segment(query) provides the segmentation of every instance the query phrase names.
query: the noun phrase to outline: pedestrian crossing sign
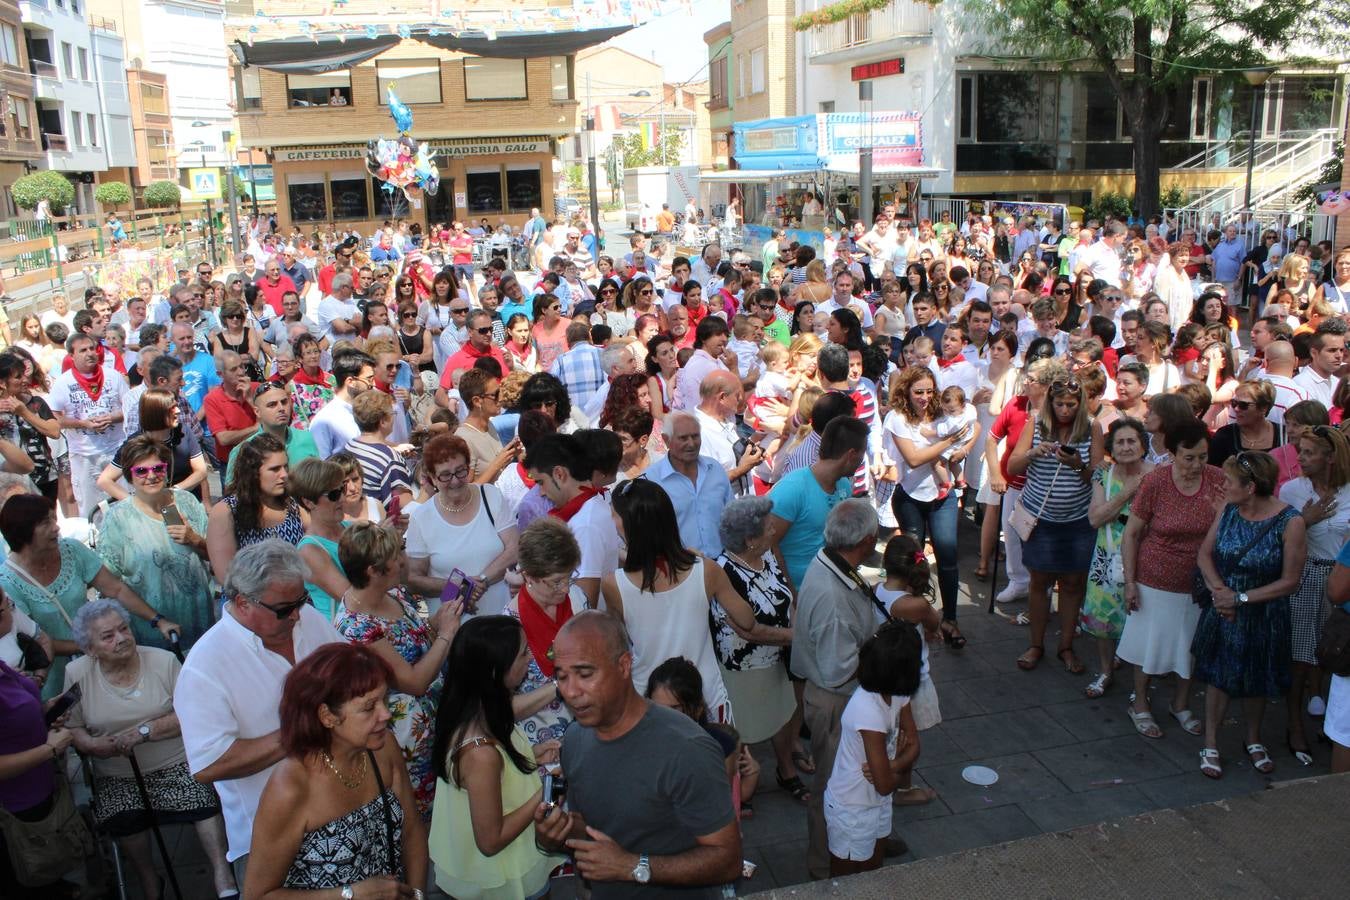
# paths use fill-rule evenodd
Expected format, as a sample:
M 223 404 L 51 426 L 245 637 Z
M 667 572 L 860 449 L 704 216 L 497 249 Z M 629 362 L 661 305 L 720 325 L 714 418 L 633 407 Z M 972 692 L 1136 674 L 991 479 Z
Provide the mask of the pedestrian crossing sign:
M 220 200 L 222 195 L 219 168 L 193 168 L 188 171 L 189 177 L 188 182 L 192 197 L 196 200 Z

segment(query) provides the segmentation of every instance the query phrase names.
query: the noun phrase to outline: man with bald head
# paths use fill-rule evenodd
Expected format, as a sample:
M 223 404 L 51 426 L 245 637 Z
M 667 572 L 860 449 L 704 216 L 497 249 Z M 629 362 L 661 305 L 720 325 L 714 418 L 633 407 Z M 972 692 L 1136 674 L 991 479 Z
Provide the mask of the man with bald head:
M 560 630 L 554 643 L 557 690 L 576 720 L 562 738 L 561 764 L 567 778 L 566 807 L 543 802 L 535 811 L 536 840 L 547 848 L 571 851 L 581 875 L 590 881 L 594 899 L 664 896 L 678 892 L 681 897 L 714 899 L 740 875 L 742 847 L 721 749 L 706 731 L 682 713 L 641 697 L 632 686 L 632 644 L 622 622 L 604 612 L 584 611 L 573 616 Z
M 719 370 L 708 373 L 703 379 L 699 389 L 700 402 L 694 414 L 700 426 L 702 454 L 715 460 L 726 470 L 735 495 L 742 496 L 750 490 L 749 473 L 763 458 L 762 450 L 756 443 L 742 440 L 736 429 L 735 420 L 744 403 L 744 390 L 740 378 L 734 373 Z
M 1267 416 L 1268 420 L 1278 425 L 1283 425 L 1285 412 L 1290 406 L 1309 398 L 1306 390 L 1295 381 L 1296 358 L 1292 344 L 1282 340 L 1273 340 L 1264 349 L 1264 370 L 1254 377 L 1271 383 L 1275 390 L 1274 402 Z

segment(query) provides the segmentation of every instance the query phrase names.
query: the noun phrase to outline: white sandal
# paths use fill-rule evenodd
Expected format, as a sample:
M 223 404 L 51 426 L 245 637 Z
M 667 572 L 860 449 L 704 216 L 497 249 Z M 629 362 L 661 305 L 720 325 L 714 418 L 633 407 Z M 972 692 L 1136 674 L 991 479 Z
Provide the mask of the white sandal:
M 1219 763 L 1220 755 L 1219 750 L 1212 748 L 1204 748 L 1199 753 L 1201 759 L 1200 770 L 1206 776 L 1212 779 L 1218 779 L 1222 777 L 1223 773 L 1223 769 Z
M 1251 759 L 1253 767 L 1262 774 L 1267 774 L 1275 770 L 1275 765 L 1264 745 L 1257 743 L 1246 745 L 1245 750 Z
M 1136 712 L 1130 705 L 1127 710 L 1136 730 L 1140 735 L 1150 739 L 1162 739 L 1163 734 L 1151 712 Z M 1157 733 L 1149 733 L 1150 729 Z
M 1200 718 L 1188 709 L 1179 711 L 1169 710 L 1171 715 L 1185 732 L 1191 735 L 1200 735 L 1203 729 L 1203 724 Z

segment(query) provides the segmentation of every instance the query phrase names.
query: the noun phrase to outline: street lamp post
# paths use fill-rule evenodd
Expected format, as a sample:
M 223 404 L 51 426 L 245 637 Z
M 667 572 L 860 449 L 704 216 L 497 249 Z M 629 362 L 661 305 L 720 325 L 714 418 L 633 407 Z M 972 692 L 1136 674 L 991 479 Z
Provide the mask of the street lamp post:
M 1252 200 L 1256 136 L 1258 125 L 1259 102 L 1261 98 L 1261 88 L 1274 72 L 1274 67 L 1264 66 L 1243 70 L 1242 74 L 1252 89 L 1252 96 L 1250 110 L 1248 156 L 1247 160 L 1244 201 L 1243 207 L 1250 221 L 1252 214 L 1251 206 Z M 1248 226 L 1245 222 L 1243 228 L 1244 234 Z
M 226 148 L 226 157 L 228 164 L 225 174 L 229 209 L 229 226 L 230 244 L 233 256 L 237 260 L 240 255 L 237 194 L 233 172 L 234 168 L 230 150 L 232 135 L 231 130 L 224 130 L 221 135 Z
M 873 153 L 871 135 L 871 119 L 873 95 L 873 86 L 871 80 L 861 80 L 859 84 L 859 99 L 862 110 L 864 134 L 862 145 L 859 150 L 860 218 L 865 228 L 870 228 L 872 224 L 873 206 Z

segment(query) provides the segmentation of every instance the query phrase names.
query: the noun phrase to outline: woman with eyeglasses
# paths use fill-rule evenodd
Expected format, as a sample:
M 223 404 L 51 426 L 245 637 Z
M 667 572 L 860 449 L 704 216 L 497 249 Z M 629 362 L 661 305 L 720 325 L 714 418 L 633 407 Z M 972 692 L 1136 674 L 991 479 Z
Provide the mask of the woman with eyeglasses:
M 208 463 L 197 439 L 191 430 L 181 427 L 179 420 L 180 410 L 177 398 L 167 390 L 149 389 L 142 394 L 138 404 L 140 429 L 129 436 L 127 443 L 139 436 L 144 435 L 166 446 L 171 453 L 167 484 L 171 487 L 190 492 L 199 500 L 209 504 Z M 130 494 L 118 483 L 125 475 L 124 450 L 120 448 L 98 479 L 98 486 L 114 500 L 124 500 Z
M 1286 700 L 1288 723 L 1288 749 L 1303 766 L 1311 762 L 1304 724 L 1305 697 L 1309 716 L 1326 715 L 1326 705 L 1321 696 L 1322 675 L 1315 652 L 1329 608 L 1326 603 L 1328 581 L 1338 553 L 1350 532 L 1350 441 L 1344 433 L 1323 423 L 1300 429 L 1300 435 L 1290 441 L 1297 446 L 1298 464 L 1302 474 L 1278 488 L 1278 499 L 1300 512 L 1307 529 L 1307 553 L 1297 589 L 1289 597 L 1291 636 L 1291 684 Z M 1293 431 L 1288 415 L 1298 404 L 1286 413 L 1286 426 Z
M 394 676 L 385 700 L 392 716 L 390 726 L 407 765 L 418 809 L 424 820 L 430 820 L 435 783 L 431 762 L 431 743 L 444 665 L 453 639 L 459 627 L 464 606 L 458 602 L 443 604 L 429 620 L 421 615 L 401 585 L 404 570 L 402 540 L 396 529 L 367 522 L 355 524 L 343 532 L 334 553 L 342 571 L 351 574 L 349 589 L 337 611 L 336 627 L 351 643 L 368 647 L 386 662 Z
M 226 497 L 212 508 L 208 517 L 207 536 L 208 558 L 217 581 L 223 584 L 232 560 L 239 549 L 273 537 L 294 545 L 298 544 L 305 531 L 298 504 L 287 494 L 288 464 L 285 445 L 270 434 L 261 434 L 244 441 L 235 452 L 233 478 L 224 486 Z
M 346 526 L 342 504 L 346 479 L 343 467 L 330 460 L 308 458 L 299 462 L 289 474 L 288 489 L 306 515 L 305 535 L 296 546 L 310 570 L 305 586 L 316 610 L 332 622 L 339 613 L 351 589 L 351 584 L 339 562 L 338 545 Z
M 559 740 L 574 718 L 557 691 L 552 649 L 557 633 L 573 614 L 574 604 L 571 598 L 574 571 L 580 563 L 581 553 L 576 539 L 565 522 L 545 515 L 533 521 L 521 531 L 519 543 L 519 566 L 524 582 L 517 595 L 506 606 L 504 613 L 520 621 L 529 653 L 525 676 L 514 692 L 513 706 L 518 724 L 532 746 Z
M 429 598 L 429 606 L 437 606 L 448 579 L 456 572 L 470 580 L 467 584 L 467 611 L 476 614 L 498 614 L 504 607 L 509 596 L 504 576 L 517 559 L 517 528 L 506 501 L 495 485 L 476 485 L 471 482 L 470 451 L 463 439 L 445 434 L 432 439 L 423 448 L 422 465 L 438 489 L 433 502 L 419 507 L 410 514 L 406 534 L 408 562 L 407 586 L 413 591 Z
M 566 334 L 568 327 L 572 324 L 572 320 L 562 315 L 562 304 L 558 297 L 551 293 L 540 293 L 533 298 L 533 322 L 532 333 L 538 353 L 540 371 L 548 371 L 555 360 L 568 349 Z
M 1198 561 L 1201 574 L 1211 597 L 1202 605 L 1191 646 L 1195 679 L 1206 683 L 1204 747 L 1200 752 L 1200 771 L 1212 780 L 1223 776 L 1216 734 L 1226 716 L 1230 698 L 1242 699 L 1245 734 L 1244 747 L 1254 770 L 1266 775 L 1276 767 L 1259 734 L 1267 699 L 1285 695 L 1291 689 L 1291 642 L 1289 596 L 1298 589 L 1307 554 L 1307 527 L 1299 511 L 1273 496 L 1278 468 L 1266 453 L 1243 451 L 1223 463 L 1223 505 L 1200 546 Z
M 0 569 L 0 590 L 50 638 L 54 655 L 43 689 L 44 700 L 61 694 L 66 662 L 80 651 L 74 640 L 72 620 L 93 589 L 102 596 L 118 600 L 133 616 L 149 625 L 135 627 L 142 643 L 167 647 L 172 633 L 182 633 L 182 626 L 146 603 L 137 592 L 107 567 L 100 556 L 76 540 L 61 537 L 53 503 L 36 494 L 21 494 L 10 497 L 0 509 L 0 531 L 10 550 Z
M 220 314 L 222 329 L 208 337 L 209 353 L 213 356 L 225 351 L 233 352 L 239 355 L 250 381 L 259 381 L 263 379 L 259 358 L 266 358 L 262 339 L 255 329 L 247 327 L 248 310 L 242 302 L 228 301 L 222 305 Z
M 1088 570 L 1097 536 L 1086 515 L 1092 497 L 1091 424 L 1084 387 L 1065 371 L 1049 373 L 1047 397 L 1032 422 L 1023 431 L 1007 464 L 1008 474 L 1027 476 L 1019 503 L 1022 510 L 1037 520 L 1030 537 L 1023 542 L 1023 562 L 1029 574 L 1028 607 L 1031 628 L 1030 647 L 1017 660 L 1018 667 L 1027 672 L 1037 667 L 1044 655 L 1044 641 L 1050 610 L 1050 591 L 1057 587 L 1061 631 L 1056 656 L 1070 674 L 1081 674 L 1086 670 L 1074 651 L 1073 640 L 1086 588 Z
M 336 382 L 332 374 L 321 369 L 322 351 L 319 339 L 306 333 L 295 338 L 292 344 L 294 358 L 299 364 L 290 382 L 290 390 L 292 397 L 293 417 L 292 428 L 307 429 L 309 422 L 336 395 Z
M 1284 443 L 1283 427 L 1266 418 L 1274 404 L 1275 394 L 1273 384 L 1263 380 L 1242 381 L 1233 392 L 1233 397 L 1229 404 L 1233 421 L 1216 431 L 1210 444 L 1210 464 L 1218 466 L 1235 454 L 1245 450 L 1269 452 Z
M 119 451 L 123 465 L 118 473 L 131 485 L 131 493 L 110 507 L 100 527 L 97 550 L 107 567 L 156 609 L 180 623 L 183 649 L 190 647 L 212 623 L 210 577 L 206 564 L 207 509 L 190 493 L 172 486 L 170 479 L 172 449 L 148 433 L 132 437 Z M 145 629 L 137 628 L 140 641 L 149 636 Z

